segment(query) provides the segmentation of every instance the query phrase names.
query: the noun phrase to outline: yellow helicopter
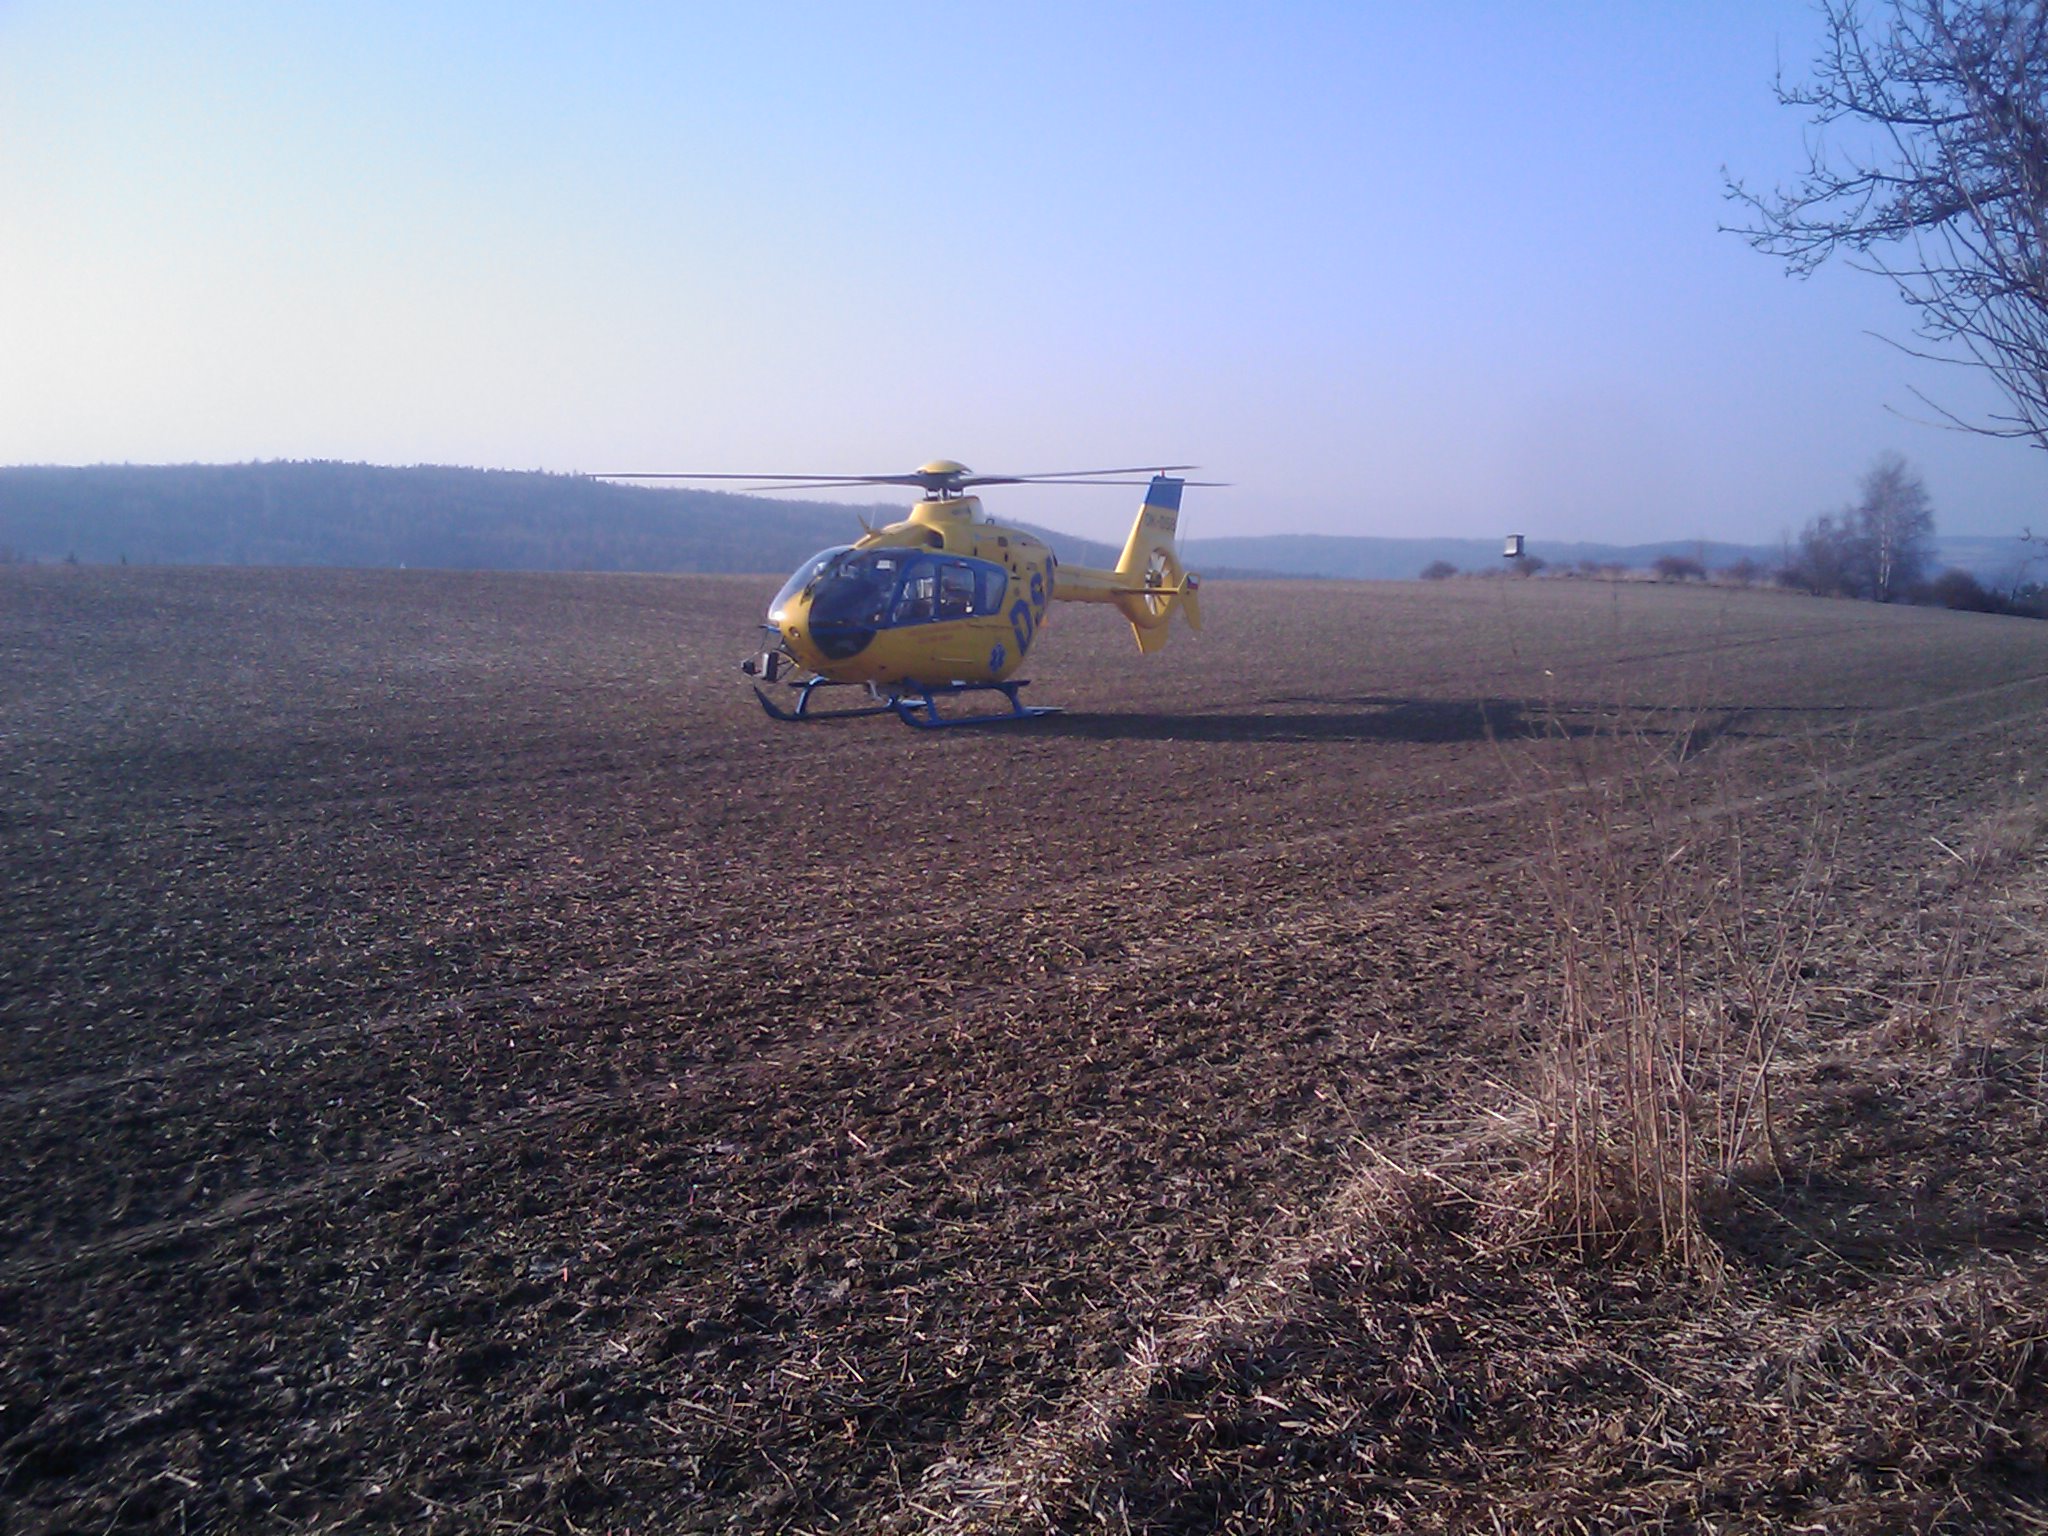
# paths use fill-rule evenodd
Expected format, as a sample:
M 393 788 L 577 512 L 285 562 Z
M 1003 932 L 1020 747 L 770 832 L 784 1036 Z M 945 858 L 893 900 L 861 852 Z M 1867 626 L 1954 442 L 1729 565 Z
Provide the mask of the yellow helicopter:
M 1198 577 L 1183 570 L 1175 543 L 1182 488 L 1181 466 L 1004 476 L 977 475 L 953 460 L 935 460 L 908 474 L 793 478 L 735 475 L 619 475 L 605 478 L 754 481 L 761 491 L 878 485 L 916 487 L 924 494 L 904 520 L 868 530 L 854 543 L 821 550 L 789 577 L 768 607 L 766 649 L 741 663 L 764 710 L 784 721 L 894 713 L 907 724 L 928 729 L 1024 719 L 1057 711 L 1021 702 L 1025 680 L 1016 678 L 1055 601 L 1112 603 L 1130 623 L 1141 653 L 1163 647 L 1174 612 L 1199 631 Z M 1041 538 L 985 520 L 975 487 L 1011 484 L 1146 485 L 1145 498 L 1114 571 L 1062 565 Z M 1007 700 L 1007 710 L 954 718 L 940 714 L 938 699 L 974 692 L 996 692 Z M 864 687 L 871 700 L 865 706 L 812 713 L 812 699 L 822 688 Z M 778 703 L 759 683 L 782 683 L 796 692 L 791 708 Z

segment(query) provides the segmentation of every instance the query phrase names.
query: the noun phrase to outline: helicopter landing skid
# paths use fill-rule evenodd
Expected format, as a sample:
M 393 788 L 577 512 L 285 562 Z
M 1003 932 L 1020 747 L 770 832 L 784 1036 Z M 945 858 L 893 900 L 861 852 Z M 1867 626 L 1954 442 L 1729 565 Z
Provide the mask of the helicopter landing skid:
M 757 684 L 753 690 L 764 711 L 777 720 L 795 723 L 859 718 L 892 713 L 909 725 L 924 730 L 1005 723 L 1059 713 L 1055 706 L 1026 706 L 1018 693 L 1027 681 L 996 683 L 952 683 L 931 687 L 920 687 L 884 696 L 868 685 L 839 682 L 819 675 L 787 683 L 798 694 L 793 708 L 784 708 Z M 969 692 L 996 692 L 1002 694 L 1009 704 L 1008 710 L 956 717 L 941 715 L 937 699 Z M 826 687 L 866 687 L 876 702 L 861 707 L 815 711 L 811 707 L 814 692 Z
M 999 683 L 954 683 L 897 695 L 889 705 L 907 725 L 926 730 L 1005 723 L 1059 713 L 1056 706 L 1025 706 L 1019 697 L 1019 690 L 1028 684 L 1022 680 Z M 1011 707 L 1007 711 L 949 718 L 939 713 L 935 696 L 985 691 L 1002 693 Z
M 790 681 L 789 686 L 797 690 L 797 700 L 794 709 L 786 709 L 780 706 L 757 684 L 753 690 L 764 711 L 777 720 L 789 722 L 858 718 L 893 712 L 896 706 L 893 700 L 875 703 L 864 707 L 832 710 L 814 714 L 809 710 L 813 693 L 821 687 L 864 686 L 857 684 L 838 683 L 826 678 L 814 676 L 801 682 Z

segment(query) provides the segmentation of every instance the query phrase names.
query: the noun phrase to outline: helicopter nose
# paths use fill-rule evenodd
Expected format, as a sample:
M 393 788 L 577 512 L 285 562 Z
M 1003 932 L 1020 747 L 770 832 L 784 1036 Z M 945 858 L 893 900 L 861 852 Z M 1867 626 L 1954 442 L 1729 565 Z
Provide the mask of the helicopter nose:
M 800 598 L 792 600 L 769 613 L 768 626 L 778 635 L 783 649 L 803 667 L 815 671 L 829 658 L 830 651 L 820 644 L 813 628 L 809 602 Z
M 829 662 L 846 661 L 865 650 L 876 637 L 881 617 L 874 609 L 872 594 L 827 590 L 785 610 L 782 625 L 785 642 L 793 652 L 815 658 L 806 663 L 818 668 Z

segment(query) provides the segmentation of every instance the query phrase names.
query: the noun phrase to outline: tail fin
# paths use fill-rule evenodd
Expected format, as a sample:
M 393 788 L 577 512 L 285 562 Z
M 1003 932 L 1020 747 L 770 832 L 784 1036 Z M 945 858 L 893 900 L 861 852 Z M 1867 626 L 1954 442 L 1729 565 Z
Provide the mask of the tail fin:
M 1116 569 L 1119 575 L 1145 578 L 1153 554 L 1162 551 L 1170 556 L 1173 551 L 1184 481 L 1161 475 L 1153 478 Z
M 1177 607 L 1193 630 L 1202 627 L 1196 593 L 1200 580 L 1184 571 L 1175 544 L 1183 480 L 1161 475 L 1153 478 L 1115 571 L 1122 583 L 1116 606 L 1131 623 L 1140 651 L 1150 654 L 1165 646 L 1169 618 Z

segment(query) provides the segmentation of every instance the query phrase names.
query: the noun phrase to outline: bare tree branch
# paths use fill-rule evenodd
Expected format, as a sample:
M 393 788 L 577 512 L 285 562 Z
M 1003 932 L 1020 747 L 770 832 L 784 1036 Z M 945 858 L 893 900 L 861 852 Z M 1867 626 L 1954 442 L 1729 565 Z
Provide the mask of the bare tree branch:
M 1731 178 L 1726 194 L 1751 212 L 1751 222 L 1730 228 L 1803 277 L 1833 256 L 1890 281 L 1916 313 L 1912 353 L 1973 366 L 1992 378 L 2011 409 L 1969 425 L 1990 435 L 2022 438 L 2048 450 L 2048 0 L 1887 0 L 1869 17 L 1858 0 L 1820 0 L 1829 40 L 1806 84 L 1777 84 L 1778 99 L 1811 115 L 1807 171 L 1789 187 L 1758 194 Z

